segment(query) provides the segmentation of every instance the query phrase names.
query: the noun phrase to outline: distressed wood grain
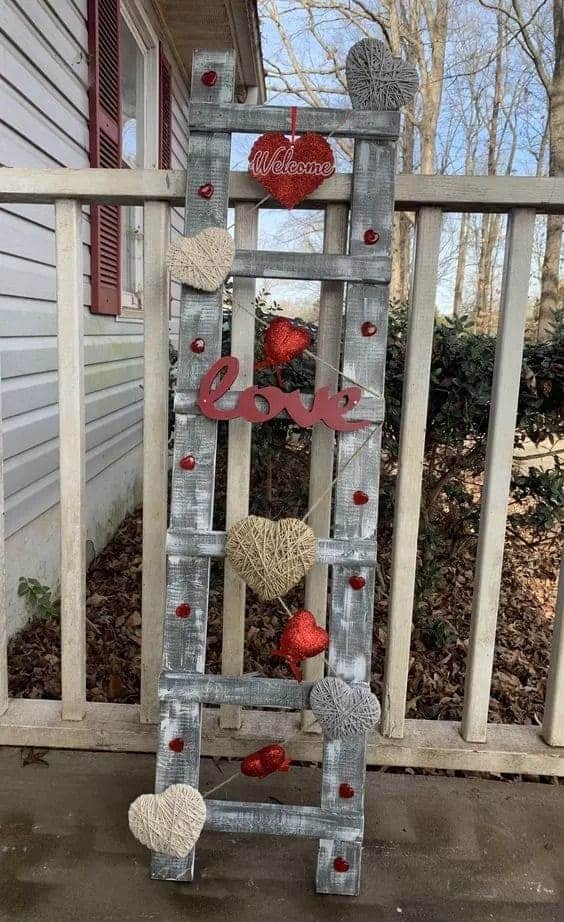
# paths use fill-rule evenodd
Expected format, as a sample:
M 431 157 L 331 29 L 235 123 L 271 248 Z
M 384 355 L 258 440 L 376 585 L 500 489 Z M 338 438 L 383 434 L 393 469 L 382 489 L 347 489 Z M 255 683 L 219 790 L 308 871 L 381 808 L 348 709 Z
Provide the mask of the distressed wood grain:
M 233 276 L 271 278 L 280 279 L 329 280 L 345 282 L 372 282 L 386 285 L 390 282 L 391 261 L 389 256 L 370 252 L 371 248 L 365 245 L 363 251 L 354 256 L 344 256 L 324 254 L 269 251 L 236 251 L 232 272 Z
M 298 134 L 309 132 L 338 137 L 347 137 L 380 139 L 397 138 L 399 132 L 400 112 L 384 112 L 302 107 L 298 110 L 297 127 Z M 290 107 L 263 106 L 251 107 L 235 104 L 210 105 L 197 102 L 191 104 L 189 112 L 189 126 L 196 128 L 205 124 L 211 132 L 235 132 L 257 134 L 268 132 L 278 132 L 289 133 L 291 124 Z
M 225 556 L 226 536 L 225 532 L 198 531 L 191 529 L 178 528 L 169 530 L 167 537 L 167 553 L 172 556 L 221 558 Z M 316 559 L 318 563 L 334 565 L 334 564 L 368 566 L 374 565 L 376 561 L 376 545 L 374 541 L 364 539 L 353 542 L 347 539 L 319 538 L 316 544 Z
M 176 698 L 186 701 L 210 704 L 222 704 L 252 707 L 265 707 L 286 708 L 296 710 L 306 706 L 311 692 L 312 683 L 283 679 L 268 679 L 255 676 L 238 676 L 192 675 L 187 679 L 186 674 L 181 672 L 162 674 L 159 684 L 159 699 Z

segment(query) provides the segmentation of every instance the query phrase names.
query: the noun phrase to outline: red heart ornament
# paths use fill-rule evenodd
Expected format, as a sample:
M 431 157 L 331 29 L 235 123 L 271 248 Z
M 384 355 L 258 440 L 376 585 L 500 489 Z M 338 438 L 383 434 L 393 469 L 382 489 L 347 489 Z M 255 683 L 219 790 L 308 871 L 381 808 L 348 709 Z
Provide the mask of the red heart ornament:
M 291 764 L 291 759 L 286 758 L 284 747 L 279 744 L 270 744 L 255 752 L 250 754 L 244 758 L 241 764 L 241 772 L 245 775 L 251 777 L 265 778 L 270 774 L 278 771 L 287 772 Z
M 266 362 L 270 365 L 274 366 L 288 363 L 302 354 L 311 344 L 311 333 L 306 329 L 296 325 L 288 318 L 275 318 L 270 323 L 264 337 L 264 353 Z
M 274 650 L 272 655 L 284 657 L 298 683 L 302 680 L 302 674 L 298 667 L 301 660 L 317 655 L 327 649 L 329 642 L 329 636 L 326 630 L 318 626 L 312 612 L 307 610 L 299 610 L 290 618 L 285 627 L 280 638 L 278 649 Z
M 319 187 L 325 179 L 332 175 L 335 169 L 332 149 L 326 140 L 318 134 L 308 133 L 292 141 L 281 133 L 263 134 L 253 145 L 249 158 L 249 169 L 252 176 L 279 202 L 287 208 L 292 208 Z

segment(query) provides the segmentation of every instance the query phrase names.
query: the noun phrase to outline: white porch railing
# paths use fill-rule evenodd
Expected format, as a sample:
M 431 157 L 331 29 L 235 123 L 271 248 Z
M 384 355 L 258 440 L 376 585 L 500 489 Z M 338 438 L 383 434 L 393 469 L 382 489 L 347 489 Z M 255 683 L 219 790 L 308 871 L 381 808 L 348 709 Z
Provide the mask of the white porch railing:
M 389 628 L 381 729 L 369 737 L 368 760 L 372 764 L 564 775 L 564 575 L 560 581 L 549 681 L 542 727 L 487 724 L 487 720 L 517 400 L 535 214 L 564 212 L 564 179 L 399 176 L 395 208 L 417 212 L 417 238 L 404 393 L 392 566 Z M 59 358 L 62 573 L 61 585 L 62 701 L 7 699 L 6 606 L 0 612 L 0 744 L 139 751 L 155 750 L 157 709 L 156 687 L 161 655 L 162 614 L 164 605 L 167 472 L 168 351 L 169 286 L 163 256 L 168 242 L 170 206 L 184 203 L 185 173 L 168 171 L 46 170 L 0 169 L 0 202 L 55 203 L 56 209 Z M 442 211 L 509 212 L 502 298 L 502 315 L 497 345 L 463 718 L 462 722 L 405 719 L 422 470 Z M 140 705 L 89 703 L 85 689 L 84 422 L 80 207 L 91 202 L 145 205 L 145 313 L 142 661 Z M 203 754 L 239 757 L 293 730 L 301 716 L 224 708 L 205 712 Z M 325 252 L 339 252 L 344 243 L 350 180 L 342 174 L 327 181 L 309 200 L 326 211 Z M 257 211 L 253 207 L 264 193 L 246 174 L 234 173 L 229 194 L 236 213 L 236 237 L 240 245 L 251 246 L 256 234 Z M 244 637 L 244 594 L 232 586 L 231 604 L 224 610 L 223 671 L 232 675 L 242 668 Z M 340 296 L 339 283 L 326 283 L 322 289 L 318 348 L 334 364 L 337 333 L 324 320 L 327 306 Z M 310 497 L 320 493 L 328 474 L 333 438 L 321 434 L 311 447 L 319 462 L 310 484 Z M 321 752 L 320 737 L 305 730 L 291 745 L 294 759 L 317 759 Z M 308 607 L 325 611 L 326 575 L 317 567 L 307 584 Z M 229 474 L 228 514 L 244 515 L 245 492 L 240 493 L 234 467 Z M 237 440 L 239 463 L 248 484 L 249 432 L 231 427 L 230 439 Z M 248 353 L 252 331 L 244 313 L 234 310 L 234 335 Z M 234 301 L 253 297 L 248 280 L 234 280 Z M 327 528 L 329 506 L 319 504 L 316 529 Z M 318 675 L 320 663 L 310 663 L 307 678 Z

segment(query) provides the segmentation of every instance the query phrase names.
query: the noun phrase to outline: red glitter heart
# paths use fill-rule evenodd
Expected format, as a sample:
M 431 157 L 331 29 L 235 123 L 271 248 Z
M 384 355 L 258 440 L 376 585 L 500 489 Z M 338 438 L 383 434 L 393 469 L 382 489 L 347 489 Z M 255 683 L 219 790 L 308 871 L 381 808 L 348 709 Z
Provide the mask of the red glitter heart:
M 275 366 L 287 363 L 301 355 L 311 344 L 311 333 L 306 329 L 296 325 L 288 318 L 275 318 L 270 323 L 264 337 L 264 353 L 266 362 L 270 365 Z
M 214 192 L 214 187 L 211 183 L 207 183 L 200 186 L 197 191 L 199 196 L 205 199 L 209 199 L 213 196 Z
M 195 338 L 191 343 L 191 351 L 197 354 L 203 353 L 205 349 L 205 341 L 201 338 Z
M 175 612 L 176 616 L 182 619 L 189 618 L 191 613 L 191 607 L 186 603 L 181 603 L 176 607 Z
M 347 783 L 340 783 L 339 790 L 339 796 L 344 799 L 349 799 L 354 797 L 355 793 L 354 789 Z
M 364 337 L 370 337 L 376 334 L 377 330 L 376 325 L 369 321 L 364 321 L 361 326 L 361 332 Z
M 368 495 L 364 491 L 358 490 L 353 493 L 353 501 L 355 505 L 364 505 L 368 503 L 369 499 Z
M 279 202 L 287 208 L 292 208 L 319 187 L 335 170 L 332 148 L 323 137 L 314 133 L 305 134 L 293 141 L 281 133 L 273 133 L 260 136 L 252 147 L 249 159 L 249 169 L 252 176 Z
M 369 245 L 373 245 L 378 242 L 379 238 L 379 233 L 373 229 L 369 227 L 364 233 L 364 240 L 365 244 Z
M 366 584 L 365 578 L 359 575 L 354 575 L 349 578 L 349 584 L 353 590 L 361 590 Z
M 196 465 L 196 462 L 194 457 L 190 455 L 184 457 L 178 462 L 181 469 L 188 471 L 193 471 Z
M 210 70 L 203 73 L 201 77 L 201 81 L 204 85 L 208 87 L 212 87 L 216 84 L 218 75 L 216 71 Z
M 327 649 L 329 642 L 329 636 L 326 630 L 317 625 L 314 614 L 307 610 L 298 610 L 288 621 L 281 635 L 278 648 L 271 654 L 283 657 L 286 661 L 298 682 L 302 680 L 302 674 L 298 667 L 299 663 L 304 659 L 317 655 Z
M 264 778 L 273 773 L 279 771 L 284 772 L 288 771 L 291 764 L 291 759 L 287 759 L 284 747 L 279 744 L 270 744 L 257 751 L 246 756 L 241 763 L 241 771 L 244 775 L 252 777 Z
M 176 753 L 181 753 L 184 748 L 184 740 L 181 738 L 175 738 L 170 741 L 168 745 L 170 750 Z
M 335 871 L 338 872 L 343 873 L 348 871 L 350 866 L 348 862 L 344 857 L 338 857 L 334 859 L 333 866 Z

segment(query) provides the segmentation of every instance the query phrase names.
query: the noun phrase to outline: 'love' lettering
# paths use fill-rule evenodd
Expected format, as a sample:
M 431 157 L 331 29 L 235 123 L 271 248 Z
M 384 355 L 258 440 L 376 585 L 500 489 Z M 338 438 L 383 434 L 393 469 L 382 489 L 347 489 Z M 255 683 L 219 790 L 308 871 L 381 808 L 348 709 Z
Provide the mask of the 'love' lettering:
M 239 393 L 234 407 L 222 408 L 217 405 L 233 386 L 238 376 L 239 362 L 235 356 L 226 356 L 216 361 L 202 378 L 196 404 L 206 417 L 220 421 L 242 418 L 251 423 L 261 423 L 273 419 L 285 410 L 296 424 L 305 429 L 321 422 L 333 430 L 348 432 L 359 430 L 370 424 L 369 420 L 349 420 L 344 418 L 346 413 L 358 405 L 362 395 L 361 387 L 346 387 L 331 396 L 328 387 L 322 387 L 315 393 L 311 408 L 305 406 L 299 389 L 288 393 L 275 386 L 260 387 L 253 385 Z

